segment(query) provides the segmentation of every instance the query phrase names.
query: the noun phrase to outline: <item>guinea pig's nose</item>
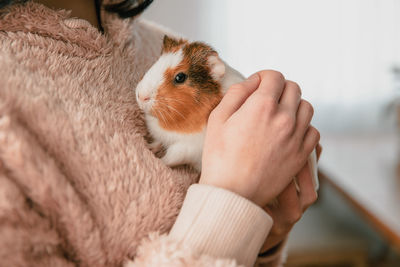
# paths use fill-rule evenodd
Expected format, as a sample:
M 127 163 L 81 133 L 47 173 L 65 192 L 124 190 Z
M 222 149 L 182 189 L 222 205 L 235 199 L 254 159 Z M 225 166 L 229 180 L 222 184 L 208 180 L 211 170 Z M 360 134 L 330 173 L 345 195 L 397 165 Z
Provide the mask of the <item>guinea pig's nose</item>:
M 144 96 L 139 94 L 138 97 L 140 101 L 145 102 L 149 101 L 150 99 L 150 97 L 146 95 L 144 95 Z

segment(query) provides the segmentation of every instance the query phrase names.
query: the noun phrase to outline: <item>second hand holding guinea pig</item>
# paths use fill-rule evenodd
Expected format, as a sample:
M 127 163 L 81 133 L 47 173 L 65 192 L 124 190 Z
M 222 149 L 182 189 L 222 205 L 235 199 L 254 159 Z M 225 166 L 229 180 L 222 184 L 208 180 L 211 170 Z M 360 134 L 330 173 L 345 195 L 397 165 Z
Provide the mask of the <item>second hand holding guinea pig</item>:
M 144 111 L 146 124 L 154 142 L 149 146 L 153 149 L 162 145 L 167 151 L 161 159 L 167 166 L 174 166 L 188 164 L 201 172 L 202 153 L 208 118 L 210 113 L 218 104 L 229 87 L 244 80 L 243 76 L 220 59 L 217 52 L 209 45 L 199 42 L 191 42 L 181 39 L 177 40 L 164 35 L 161 56 L 147 72 L 137 86 L 136 91 L 136 97 L 140 108 Z M 317 166 L 316 152 L 314 150 L 309 159 L 309 163 L 316 191 L 318 189 Z

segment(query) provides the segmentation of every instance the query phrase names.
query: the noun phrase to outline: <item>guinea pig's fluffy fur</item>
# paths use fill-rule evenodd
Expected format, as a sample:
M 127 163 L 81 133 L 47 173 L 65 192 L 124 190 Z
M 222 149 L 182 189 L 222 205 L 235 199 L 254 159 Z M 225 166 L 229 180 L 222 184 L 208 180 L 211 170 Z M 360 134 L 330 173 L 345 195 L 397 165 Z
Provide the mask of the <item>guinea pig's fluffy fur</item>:
M 201 158 L 206 126 L 209 115 L 222 98 L 229 86 L 243 80 L 243 76 L 231 68 L 220 59 L 216 51 L 206 44 L 199 42 L 190 42 L 182 39 L 178 40 L 165 36 L 161 56 L 143 77 L 136 89 L 136 96 L 138 104 L 144 112 L 147 125 L 150 133 L 154 140 L 151 149 L 161 145 L 167 150 L 162 159 L 167 165 L 172 166 L 183 164 L 189 164 L 201 171 Z

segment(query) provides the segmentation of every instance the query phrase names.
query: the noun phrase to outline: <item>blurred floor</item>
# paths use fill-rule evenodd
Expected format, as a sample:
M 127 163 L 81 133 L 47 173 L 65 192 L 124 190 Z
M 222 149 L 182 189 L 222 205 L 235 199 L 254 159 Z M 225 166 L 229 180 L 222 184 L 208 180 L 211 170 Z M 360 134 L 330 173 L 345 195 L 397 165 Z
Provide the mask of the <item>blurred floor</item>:
M 338 267 L 364 267 L 368 266 L 379 267 L 400 267 L 400 254 L 392 250 L 388 245 L 346 202 L 327 184 L 322 184 L 321 187 L 319 201 L 307 211 L 303 217 L 294 228 L 289 239 L 289 256 L 286 266 L 291 267 L 318 267 L 322 266 L 327 267 L 333 266 Z

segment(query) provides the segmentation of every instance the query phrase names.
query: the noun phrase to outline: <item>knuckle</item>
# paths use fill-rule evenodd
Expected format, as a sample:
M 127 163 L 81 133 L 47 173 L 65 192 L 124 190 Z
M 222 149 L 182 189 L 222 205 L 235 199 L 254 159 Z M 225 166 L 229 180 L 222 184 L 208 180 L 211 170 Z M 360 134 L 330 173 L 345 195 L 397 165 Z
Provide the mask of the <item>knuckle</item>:
M 281 72 L 273 70 L 264 70 L 260 72 L 260 76 L 265 79 L 270 79 L 274 81 L 278 81 L 280 82 L 285 80 L 285 78 L 283 74 Z
M 317 139 L 316 143 L 319 143 L 321 136 L 320 132 L 316 129 L 314 128 L 316 132 L 316 141 Z
M 263 96 L 259 97 L 254 105 L 254 107 L 260 114 L 268 114 L 266 115 L 273 113 L 278 107 L 278 103 L 271 98 L 266 96 Z
M 294 224 L 298 222 L 301 219 L 302 215 L 302 211 L 299 209 L 297 209 L 294 211 L 293 212 L 290 219 L 290 223 Z
M 286 225 L 282 224 L 276 224 L 273 229 L 273 234 L 277 235 L 278 236 L 282 236 L 287 234 L 290 230 L 291 223 L 290 222 Z
M 314 109 L 312 105 L 307 101 L 302 99 L 301 102 L 302 108 L 306 111 L 308 115 L 312 117 L 314 113 Z
M 308 111 L 311 116 L 315 115 L 314 114 L 314 109 L 312 105 L 308 102 L 306 101 L 307 104 L 306 105 Z
M 304 200 L 304 204 L 303 211 L 304 211 L 310 206 L 317 201 L 318 197 L 318 195 L 316 191 L 312 190 L 311 192 L 307 193 L 307 195 Z
M 311 126 L 310 127 L 308 130 L 307 137 L 305 138 L 309 139 L 307 141 L 305 140 L 304 152 L 306 157 L 310 156 L 309 155 L 312 151 L 316 147 L 320 140 L 320 134 L 318 130 Z
M 291 81 L 287 81 L 287 84 L 290 89 L 291 87 L 291 90 L 295 91 L 297 95 L 301 96 L 302 94 L 302 92 L 300 86 L 299 87 L 298 83 Z
M 263 97 L 261 103 L 262 106 L 266 109 L 271 111 L 276 109 L 277 107 L 278 109 L 278 104 L 275 100 L 270 97 Z
M 318 196 L 317 192 L 313 191 L 312 192 L 310 198 L 309 204 L 311 205 L 312 204 L 316 202 L 318 198 Z
M 287 113 L 283 113 L 278 120 L 279 127 L 280 127 L 283 132 L 288 134 L 292 132 L 295 126 L 295 118 Z
M 316 143 L 318 143 L 320 139 L 320 133 L 315 127 L 311 126 L 310 125 L 310 129 L 312 136 L 313 136 Z
M 280 72 L 272 70 L 270 72 L 271 79 L 278 81 L 282 81 L 286 79 L 285 78 L 284 75 Z

